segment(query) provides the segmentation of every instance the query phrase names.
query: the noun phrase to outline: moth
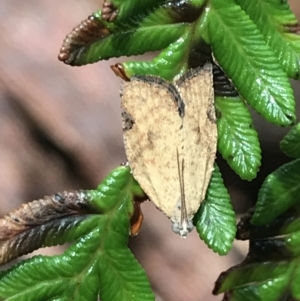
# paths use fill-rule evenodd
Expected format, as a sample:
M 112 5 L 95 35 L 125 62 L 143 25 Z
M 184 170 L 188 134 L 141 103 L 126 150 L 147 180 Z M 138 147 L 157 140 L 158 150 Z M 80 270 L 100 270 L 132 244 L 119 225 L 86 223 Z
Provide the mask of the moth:
M 192 219 L 205 197 L 207 188 L 212 174 L 216 153 L 217 137 L 216 116 L 215 118 L 212 64 L 205 64 L 204 67 L 193 69 L 171 82 L 158 77 L 148 76 L 140 76 L 132 77 L 130 82 L 125 82 L 121 89 L 121 104 L 123 128 L 123 135 L 126 155 L 134 177 L 152 202 L 171 219 L 173 231 L 184 237 L 193 229 Z

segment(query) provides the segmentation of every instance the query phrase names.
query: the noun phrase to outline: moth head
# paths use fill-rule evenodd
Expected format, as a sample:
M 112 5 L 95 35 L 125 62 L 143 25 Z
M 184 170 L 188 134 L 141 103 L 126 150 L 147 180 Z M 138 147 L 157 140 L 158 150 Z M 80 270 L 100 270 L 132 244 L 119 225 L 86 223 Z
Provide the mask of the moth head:
M 193 226 L 192 219 L 184 219 L 182 222 L 172 221 L 172 228 L 173 232 L 177 233 L 178 235 L 179 233 L 182 238 L 186 238 L 188 233 L 192 231 L 193 230 Z

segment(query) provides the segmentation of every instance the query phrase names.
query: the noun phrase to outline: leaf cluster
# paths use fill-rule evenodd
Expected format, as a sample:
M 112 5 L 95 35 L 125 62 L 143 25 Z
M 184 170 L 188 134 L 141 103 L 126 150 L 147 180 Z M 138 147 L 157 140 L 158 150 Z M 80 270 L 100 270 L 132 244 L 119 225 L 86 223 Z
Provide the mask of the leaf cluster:
M 98 295 L 103 300 L 117 300 L 121 301 L 132 300 L 155 300 L 145 273 L 127 246 L 130 227 L 130 218 L 133 214 L 133 199 L 143 197 L 143 193 L 131 174 L 129 167 L 123 166 L 114 170 L 102 183 L 96 190 L 57 194 L 53 196 L 32 202 L 24 206 L 0 220 L 1 227 L 3 231 L 5 224 L 10 232 L 6 237 L 1 237 L 1 263 L 43 246 L 51 246 L 67 242 L 74 242 L 63 254 L 51 257 L 39 256 L 23 261 L 0 274 L 0 300 L 7 300 L 81 300 L 97 300 Z M 9 244 L 7 248 L 2 244 Z
M 258 199 L 254 210 L 252 210 L 242 218 L 238 226 L 237 238 L 243 240 L 250 240 L 248 255 L 242 263 L 221 274 L 214 289 L 215 294 L 226 292 L 223 300 L 247 301 L 260 300 L 276 301 L 281 300 L 300 300 L 300 271 L 299 267 L 300 253 L 300 159 L 300 129 L 298 124 L 290 130 L 281 142 L 282 151 L 296 159 L 283 165 L 269 175 L 265 180 L 259 192 Z
M 154 75 L 170 80 L 188 69 L 203 65 L 207 60 L 214 63 L 215 108 L 218 115 L 218 150 L 231 167 L 242 179 L 251 180 L 255 178 L 261 163 L 261 151 L 257 134 L 253 127 L 252 120 L 247 105 L 249 105 L 273 124 L 284 126 L 293 124 L 295 120 L 295 106 L 293 93 L 288 78 L 299 79 L 299 52 L 300 48 L 299 37 L 296 33 L 298 24 L 286 1 L 277 1 L 265 0 L 260 2 L 249 0 L 215 0 L 165 1 L 161 0 L 133 1 L 114 0 L 111 9 L 117 14 L 113 22 L 103 20 L 101 11 L 96 12 L 72 31 L 64 41 L 59 57 L 64 62 L 73 66 L 79 66 L 115 57 L 139 55 L 149 51 L 161 51 L 156 57 L 149 61 L 129 61 L 111 66 L 117 75 L 127 79 L 135 75 Z

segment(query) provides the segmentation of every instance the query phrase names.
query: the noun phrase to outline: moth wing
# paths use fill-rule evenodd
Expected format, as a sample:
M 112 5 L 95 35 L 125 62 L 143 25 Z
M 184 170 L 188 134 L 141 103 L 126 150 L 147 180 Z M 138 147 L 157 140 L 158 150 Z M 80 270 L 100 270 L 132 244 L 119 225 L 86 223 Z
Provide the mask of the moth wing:
M 176 150 L 179 146 L 181 140 L 177 138 L 181 133 L 182 119 L 179 115 L 178 110 L 178 105 L 173 93 L 172 88 L 179 95 L 174 86 L 158 78 L 149 77 L 147 78 L 133 78 L 130 82 L 124 83 L 121 93 L 121 104 L 123 124 L 123 134 L 126 153 L 133 175 L 148 196 L 160 210 L 162 210 L 168 217 L 172 217 L 174 209 L 180 198 L 180 186 L 177 163 Z
M 204 200 L 213 169 L 216 154 L 217 140 L 217 129 L 215 116 L 212 68 L 211 64 L 207 64 L 202 68 L 193 69 L 188 72 L 176 82 L 180 93 L 185 105 L 185 114 L 183 119 L 184 141 L 183 153 L 184 161 L 184 184 L 186 207 L 188 216 L 192 217 L 199 208 L 202 201 Z

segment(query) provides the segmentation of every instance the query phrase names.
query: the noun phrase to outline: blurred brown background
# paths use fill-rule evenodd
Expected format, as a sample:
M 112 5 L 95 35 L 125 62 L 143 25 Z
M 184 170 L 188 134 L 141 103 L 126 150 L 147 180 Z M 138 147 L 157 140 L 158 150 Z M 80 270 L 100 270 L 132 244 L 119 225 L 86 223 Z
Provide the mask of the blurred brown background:
M 122 136 L 119 102 L 119 92 L 120 80 L 114 76 L 109 66 L 120 59 L 77 68 L 67 66 L 57 60 L 58 51 L 66 34 L 90 14 L 101 7 L 101 1 L 89 0 L 69 0 L 59 1 L 33 0 L 29 1 L 17 0 L 0 0 L 0 7 L 0 168 L 0 214 L 4 214 L 17 207 L 23 202 L 31 200 L 66 189 L 87 188 L 94 188 L 108 172 L 125 160 Z M 141 263 L 145 267 L 157 296 L 157 300 L 178 301 L 221 300 L 220 296 L 216 297 L 210 296 L 213 285 L 219 273 L 236 263 L 242 260 L 246 245 L 238 243 L 227 257 L 220 257 L 209 250 L 199 239 L 195 231 L 184 241 L 171 232 L 169 221 L 149 203 L 143 205 L 145 220 L 141 233 L 131 240 L 131 246 Z M 263 167 L 257 180 L 250 182 L 243 182 L 220 161 L 220 164 L 237 211 L 242 212 L 255 200 L 257 189 L 265 175 L 284 162 L 286 158 L 279 151 L 278 142 L 285 130 L 268 124 L 255 114 L 256 127 L 259 131 L 263 149 Z M 300 5 L 298 0 L 290 0 L 292 7 L 300 17 Z M 296 96 L 299 100 L 300 89 L 298 84 L 294 84 Z

